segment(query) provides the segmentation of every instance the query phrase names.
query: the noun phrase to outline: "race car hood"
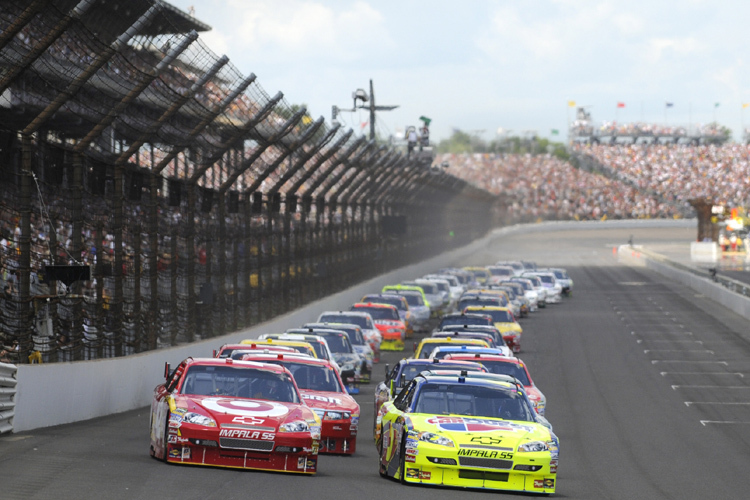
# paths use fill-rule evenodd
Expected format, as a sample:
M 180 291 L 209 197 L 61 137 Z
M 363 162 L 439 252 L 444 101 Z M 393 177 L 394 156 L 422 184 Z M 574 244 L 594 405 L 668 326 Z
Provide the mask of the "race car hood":
M 359 406 L 353 398 L 346 393 L 321 391 L 316 391 L 304 389 L 300 391 L 303 398 L 309 407 L 316 409 L 329 410 L 347 412 L 359 415 Z
M 501 333 L 512 332 L 522 332 L 522 327 L 518 323 L 502 322 L 498 322 L 493 324 Z
M 250 426 L 254 428 L 265 428 L 269 431 L 277 431 L 281 423 L 304 420 L 313 425 L 317 421 L 317 417 L 311 409 L 302 404 L 276 402 L 258 399 L 232 398 L 213 396 L 184 396 L 176 398 L 176 413 L 186 414 L 192 412 L 201 414 L 212 418 L 220 428 L 226 426 Z
M 414 414 L 409 416 L 411 426 L 408 430 L 437 433 L 452 440 L 458 450 L 459 454 L 471 455 L 468 450 L 477 450 L 504 449 L 512 452 L 516 452 L 520 444 L 530 441 L 539 441 L 548 442 L 552 440 L 550 432 L 547 428 L 536 422 L 514 421 L 476 416 Z

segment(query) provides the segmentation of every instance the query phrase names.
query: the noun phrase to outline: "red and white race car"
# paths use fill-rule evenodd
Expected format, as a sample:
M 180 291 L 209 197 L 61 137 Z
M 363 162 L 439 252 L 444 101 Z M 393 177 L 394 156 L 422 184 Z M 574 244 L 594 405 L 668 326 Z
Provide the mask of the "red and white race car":
M 339 373 L 330 361 L 285 354 L 248 354 L 242 359 L 261 362 L 281 364 L 291 372 L 304 400 L 322 420 L 320 453 L 352 454 L 356 451 L 356 442 L 360 412 L 360 407 L 353 397 L 349 395 Z
M 290 372 L 280 365 L 212 358 L 187 358 L 170 373 L 168 363 L 165 370 L 166 382 L 155 388 L 151 408 L 150 439 L 150 454 L 156 458 L 172 463 L 281 471 L 310 474 L 316 473 L 321 424 L 321 420 L 313 410 L 305 404 Z

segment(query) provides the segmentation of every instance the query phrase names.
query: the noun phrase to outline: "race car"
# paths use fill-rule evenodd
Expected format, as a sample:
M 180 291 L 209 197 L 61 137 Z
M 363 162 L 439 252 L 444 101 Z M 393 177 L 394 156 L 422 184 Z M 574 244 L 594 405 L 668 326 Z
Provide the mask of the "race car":
M 398 310 L 395 306 L 389 304 L 375 303 L 356 303 L 351 306 L 351 310 L 369 313 L 373 319 L 375 325 L 382 337 L 380 348 L 381 350 L 403 351 L 406 334 L 406 325 L 400 318 Z
M 472 313 L 461 312 L 444 315 L 441 319 L 435 331 L 445 330 L 452 325 L 493 325 L 492 317 L 486 314 L 478 314 Z
M 362 330 L 358 325 L 350 323 L 305 323 L 302 328 L 320 328 L 340 330 L 346 332 L 354 350 L 365 361 L 361 369 L 361 382 L 365 383 L 370 382 L 373 365 L 374 353 L 368 342 L 363 337 Z
M 546 427 L 553 432 L 552 424 L 542 415 L 537 412 L 534 404 L 529 397 L 524 386 L 521 381 L 510 375 L 486 372 L 487 371 L 464 371 L 460 372 L 454 369 L 452 370 L 440 369 L 439 366 L 434 369 L 423 371 L 422 374 L 426 376 L 433 375 L 455 375 L 460 374 L 465 377 L 469 377 L 477 379 L 487 379 L 503 381 L 515 384 L 518 391 L 523 392 L 529 409 L 533 412 L 538 422 Z
M 329 361 L 285 355 L 252 354 L 245 356 L 246 360 L 282 365 L 291 372 L 304 400 L 322 420 L 320 447 L 319 453 L 353 454 L 356 450 L 356 441 L 360 411 L 358 403 L 347 392 L 339 373 Z
M 494 354 L 504 356 L 514 356 L 506 345 L 488 348 L 472 346 L 457 346 L 453 345 L 449 346 L 438 347 L 433 350 L 428 359 L 444 359 L 449 354 L 474 354 L 478 353 L 489 354 Z
M 468 306 L 465 311 L 468 314 L 482 314 L 489 315 L 492 319 L 493 325 L 501 331 L 506 344 L 508 345 L 515 354 L 521 351 L 521 338 L 523 331 L 522 327 L 516 320 L 511 310 L 507 308 L 492 306 Z
M 485 341 L 477 339 L 457 338 L 450 337 L 442 338 L 435 338 L 429 337 L 423 339 L 419 344 L 414 347 L 415 352 L 413 358 L 420 359 L 427 359 L 436 347 L 452 345 L 471 345 L 485 347 L 490 347 L 488 343 Z
M 309 328 L 292 329 L 288 331 L 306 331 L 310 334 L 322 337 L 326 342 L 333 356 L 333 363 L 340 372 L 342 378 L 353 393 L 359 393 L 358 389 L 352 387 L 351 383 L 359 383 L 362 379 L 362 369 L 366 364 L 363 359 L 354 349 L 346 331 L 328 328 Z
M 187 358 L 171 371 L 169 365 L 165 365 L 165 382 L 155 388 L 150 411 L 150 453 L 153 457 L 171 463 L 280 471 L 313 474 L 317 471 L 317 457 L 321 432 L 321 420 L 315 412 L 305 404 L 290 372 L 279 365 L 215 358 Z
M 433 359 L 423 359 L 405 358 L 396 363 L 391 371 L 386 364 L 386 379 L 375 387 L 374 402 L 374 414 L 377 415 L 382 404 L 395 398 L 402 388 L 416 376 L 423 371 L 437 368 L 486 372 L 488 370 L 478 363 L 461 361 L 447 362 L 443 360 Z M 378 424 L 376 419 L 375 423 L 376 429 Z
M 445 355 L 443 360 L 451 360 L 472 361 L 482 364 L 491 373 L 514 376 L 523 385 L 537 413 L 544 416 L 546 407 L 546 397 L 537 387 L 534 383 L 532 378 L 525 363 L 519 359 L 514 357 L 499 356 L 491 353 L 473 352 L 460 353 L 456 352 Z
M 471 488 L 519 491 L 548 494 L 555 493 L 559 453 L 559 441 L 548 428 L 538 422 L 522 392 L 518 391 L 515 383 L 457 375 L 423 375 L 416 377 L 405 387 L 394 401 L 385 403 L 377 414 L 382 423 L 380 433 L 376 438 L 381 476 L 397 478 L 400 482 Z
M 361 311 L 326 311 L 321 313 L 317 320 L 318 323 L 350 323 L 355 324 L 361 328 L 363 336 L 370 346 L 373 352 L 373 362 L 379 362 L 380 358 L 380 346 L 382 337 L 373 320 L 369 313 Z
M 414 332 L 413 323 L 413 316 L 408 302 L 405 296 L 395 293 L 374 293 L 366 295 L 359 301 L 363 303 L 372 303 L 389 304 L 396 307 L 400 318 L 404 323 L 406 327 L 406 338 L 412 337 Z
M 301 353 L 317 358 L 317 354 L 314 346 L 307 342 L 302 341 L 279 340 L 271 338 L 265 338 L 263 339 L 247 339 L 240 342 L 240 344 L 250 346 L 255 345 L 260 347 L 275 346 L 291 347 Z
M 213 351 L 213 357 L 218 358 L 230 358 L 236 351 L 246 351 L 254 349 L 258 349 L 279 352 L 299 352 L 293 347 L 277 345 L 271 345 L 264 343 L 257 343 L 255 344 L 224 344 L 219 349 Z

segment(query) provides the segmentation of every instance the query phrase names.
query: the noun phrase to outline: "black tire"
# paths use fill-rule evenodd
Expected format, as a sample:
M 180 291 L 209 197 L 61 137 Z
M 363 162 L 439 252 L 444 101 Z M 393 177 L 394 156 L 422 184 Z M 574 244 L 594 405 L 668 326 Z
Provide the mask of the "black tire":
M 400 448 L 399 465 L 400 475 L 399 479 L 401 484 L 405 485 L 408 484 L 405 478 L 406 460 L 405 462 L 406 439 L 405 434 L 402 438 Z
M 164 434 L 163 443 L 164 453 L 162 459 L 161 459 L 164 463 L 168 463 L 168 443 L 169 429 L 170 413 L 168 412 L 166 417 L 164 430 Z

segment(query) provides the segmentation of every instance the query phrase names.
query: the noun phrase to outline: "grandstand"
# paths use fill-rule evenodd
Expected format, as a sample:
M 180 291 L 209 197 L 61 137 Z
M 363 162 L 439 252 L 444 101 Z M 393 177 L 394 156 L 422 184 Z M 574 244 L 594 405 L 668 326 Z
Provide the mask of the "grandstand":
M 595 123 L 591 118 L 590 113 L 583 107 L 578 107 L 576 113 L 576 118 L 569 127 L 569 139 L 572 144 L 670 144 L 690 145 L 722 144 L 730 138 L 725 128 L 716 124 L 683 126 L 679 125 L 665 125 L 646 123 L 627 123 L 607 122 Z
M 198 34 L 211 28 L 165 2 L 150 0 L 0 0 L 0 230 L 3 286 L 10 287 L 0 306 L 1 343 L 20 340 L 19 363 L 31 360 L 51 362 L 119 356 L 227 333 L 276 315 L 395 266 L 406 264 L 485 233 L 492 222 L 485 216 L 496 197 L 451 175 L 432 175 L 428 165 L 412 161 L 399 152 L 312 117 L 305 109 L 289 105 L 281 92 L 269 96 L 253 75 L 245 76 L 225 57 L 215 55 Z M 379 224 L 384 215 L 407 217 L 407 235 L 391 235 Z

